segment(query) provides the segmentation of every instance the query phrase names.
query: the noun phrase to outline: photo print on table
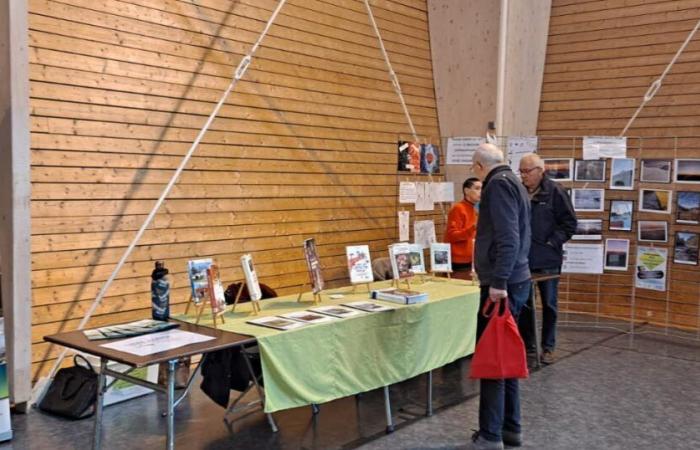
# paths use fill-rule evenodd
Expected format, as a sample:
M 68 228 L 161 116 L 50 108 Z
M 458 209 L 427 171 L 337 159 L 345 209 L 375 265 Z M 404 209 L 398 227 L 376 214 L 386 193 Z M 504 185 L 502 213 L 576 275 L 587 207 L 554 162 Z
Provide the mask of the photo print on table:
M 625 271 L 628 269 L 629 251 L 629 245 L 630 243 L 628 239 L 606 239 L 605 250 L 604 269 L 609 270 Z
M 630 158 L 617 158 L 611 160 L 610 189 L 619 190 L 632 190 L 634 185 L 635 165 L 635 160 Z
M 580 212 L 589 211 L 600 212 L 604 210 L 604 199 L 605 191 L 602 189 L 573 189 L 572 194 L 572 202 L 575 211 L 582 211 Z
M 678 183 L 700 183 L 700 159 L 675 159 L 674 181 Z
M 677 194 L 676 222 L 686 224 L 700 224 L 700 192 L 679 191 Z
M 642 189 L 641 188 L 639 196 L 639 211 L 657 213 L 670 214 L 671 210 L 672 191 L 668 190 Z
M 598 240 L 602 239 L 602 219 L 578 219 L 575 232 L 571 239 L 576 240 Z
M 626 231 L 632 231 L 633 207 L 634 202 L 630 200 L 612 200 L 610 204 L 609 221 L 609 230 Z
M 547 158 L 543 160 L 545 167 L 545 174 L 555 181 L 572 181 L 572 174 L 573 158 Z
M 645 159 L 641 161 L 640 168 L 640 182 L 663 183 L 669 183 L 671 180 L 671 171 L 672 161 L 668 160 Z
M 605 182 L 606 160 L 575 160 L 575 181 L 588 182 Z
M 666 221 L 638 221 L 638 240 L 646 242 L 668 242 L 668 225 Z
M 692 265 L 698 265 L 698 249 L 699 251 L 698 233 L 686 232 L 677 232 L 675 237 L 674 252 L 674 262 L 679 264 Z

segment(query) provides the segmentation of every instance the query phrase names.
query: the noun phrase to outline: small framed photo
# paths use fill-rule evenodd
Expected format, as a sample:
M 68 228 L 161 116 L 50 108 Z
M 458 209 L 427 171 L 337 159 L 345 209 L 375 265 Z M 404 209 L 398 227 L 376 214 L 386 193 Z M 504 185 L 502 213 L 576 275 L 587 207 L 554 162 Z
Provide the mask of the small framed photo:
M 629 251 L 629 239 L 606 239 L 605 246 L 604 269 L 609 270 L 625 271 L 628 269 Z
M 671 171 L 672 161 L 668 160 L 645 159 L 641 161 L 640 167 L 640 182 L 663 183 L 669 183 L 671 180 Z
M 668 225 L 666 221 L 638 221 L 638 240 L 645 242 L 668 242 Z
M 573 206 L 575 211 L 593 211 L 602 212 L 604 209 L 604 195 L 605 191 L 602 189 L 573 189 L 572 192 L 573 195 L 572 200 Z
M 626 231 L 632 231 L 632 225 L 634 202 L 630 200 L 612 200 L 610 205 L 609 222 L 609 230 Z
M 674 262 L 679 264 L 694 265 L 698 265 L 698 234 L 690 232 L 677 232 L 675 237 L 674 252 Z
M 610 189 L 621 190 L 632 190 L 634 185 L 635 167 L 635 160 L 630 158 L 616 158 L 611 160 Z
M 700 159 L 675 159 L 674 177 L 674 181 L 678 183 L 700 183 Z
M 700 224 L 700 192 L 679 191 L 677 195 L 676 222 L 686 224 Z
M 670 214 L 671 210 L 672 191 L 668 190 L 644 189 L 641 189 L 639 196 L 639 211 L 657 213 Z
M 577 222 L 575 234 L 572 237 L 572 239 L 577 240 L 598 240 L 602 239 L 602 220 L 598 219 L 578 219 Z
M 606 160 L 575 160 L 575 181 L 590 182 L 605 182 L 606 164 Z
M 573 158 L 558 158 L 556 159 L 543 159 L 545 166 L 545 173 L 552 179 L 556 181 L 572 181 L 572 174 Z

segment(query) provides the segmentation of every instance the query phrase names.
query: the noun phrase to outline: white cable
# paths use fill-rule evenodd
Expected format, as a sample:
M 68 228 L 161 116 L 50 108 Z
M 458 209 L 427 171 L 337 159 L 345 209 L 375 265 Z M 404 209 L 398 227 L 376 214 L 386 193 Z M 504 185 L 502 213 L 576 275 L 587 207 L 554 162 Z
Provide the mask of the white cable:
M 699 20 L 677 52 L 658 79 L 657 79 L 650 85 L 643 98 L 642 102 L 619 135 L 620 137 L 624 136 L 641 111 L 648 102 L 652 100 L 660 88 L 664 79 L 681 54 L 686 48 L 700 27 L 700 20 Z
M 104 284 L 86 314 L 81 321 L 77 329 L 82 330 L 100 304 L 104 296 L 121 269 L 164 201 L 167 197 L 204 136 L 223 105 L 228 96 L 245 73 L 251 62 L 254 54 L 273 23 L 282 7 L 288 0 L 280 0 L 276 8 L 268 21 L 266 26 L 248 54 L 242 58 L 234 72 L 234 77 L 218 102 L 178 167 L 169 182 L 126 250 L 110 276 Z M 64 348 L 53 366 L 48 378 L 52 379 L 69 350 Z

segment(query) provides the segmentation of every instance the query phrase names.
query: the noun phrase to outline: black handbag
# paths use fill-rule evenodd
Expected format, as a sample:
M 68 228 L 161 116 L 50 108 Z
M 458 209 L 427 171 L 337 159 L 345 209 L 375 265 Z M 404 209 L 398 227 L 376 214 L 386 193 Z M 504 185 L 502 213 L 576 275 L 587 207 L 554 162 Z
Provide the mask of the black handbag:
M 98 376 L 89 362 L 82 355 L 74 355 L 74 367 L 63 368 L 58 371 L 42 400 L 39 404 L 39 408 L 43 411 L 70 419 L 81 419 L 89 417 L 94 414 L 97 395 Z M 78 364 L 78 357 L 88 366 L 86 367 Z

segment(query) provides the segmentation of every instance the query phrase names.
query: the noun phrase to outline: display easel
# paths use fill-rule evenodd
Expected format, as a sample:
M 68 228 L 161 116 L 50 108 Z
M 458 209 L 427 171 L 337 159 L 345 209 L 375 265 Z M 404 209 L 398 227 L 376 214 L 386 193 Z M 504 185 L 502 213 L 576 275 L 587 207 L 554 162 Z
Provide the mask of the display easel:
M 357 293 L 357 290 L 358 286 L 366 286 L 367 292 L 370 293 L 371 291 L 370 282 L 365 282 L 367 283 L 354 283 L 353 286 L 351 293 Z
M 322 300 L 321 295 L 323 291 L 321 290 L 315 293 L 312 293 L 313 295 L 312 303 L 315 305 L 321 304 Z M 305 292 L 305 288 L 310 284 L 306 283 L 305 283 L 301 285 L 299 293 L 297 298 L 297 302 L 302 302 L 302 297 Z
M 411 288 L 410 279 L 412 277 L 406 277 L 402 279 L 401 278 L 397 279 L 393 279 L 392 286 L 397 288 L 397 289 L 401 288 L 401 281 L 405 281 L 407 290 L 408 289 L 409 290 L 413 289 Z
M 196 319 L 195 323 L 199 324 L 200 321 L 205 309 L 209 306 L 211 308 L 211 302 L 205 301 L 203 300 L 199 303 L 194 302 L 194 298 L 191 293 L 185 311 L 186 316 L 189 312 L 190 306 L 194 305 L 196 315 Z M 216 329 L 217 325 L 217 318 L 220 318 L 222 324 L 226 323 L 225 322 L 224 315 L 225 309 L 219 312 L 215 312 L 211 309 L 211 313 L 213 325 Z
M 246 285 L 246 281 L 242 281 L 237 291 L 234 302 L 232 306 L 231 311 L 233 313 L 240 299 L 243 290 Z M 250 301 L 252 309 L 252 314 L 257 315 L 261 312 L 261 308 L 259 304 L 259 300 L 253 300 L 251 297 Z
M 441 276 L 437 274 L 445 274 L 447 279 L 451 279 L 451 275 L 452 271 L 447 271 L 443 272 L 441 271 L 435 272 L 437 271 L 431 271 L 430 273 L 432 277 L 439 278 L 441 278 Z

